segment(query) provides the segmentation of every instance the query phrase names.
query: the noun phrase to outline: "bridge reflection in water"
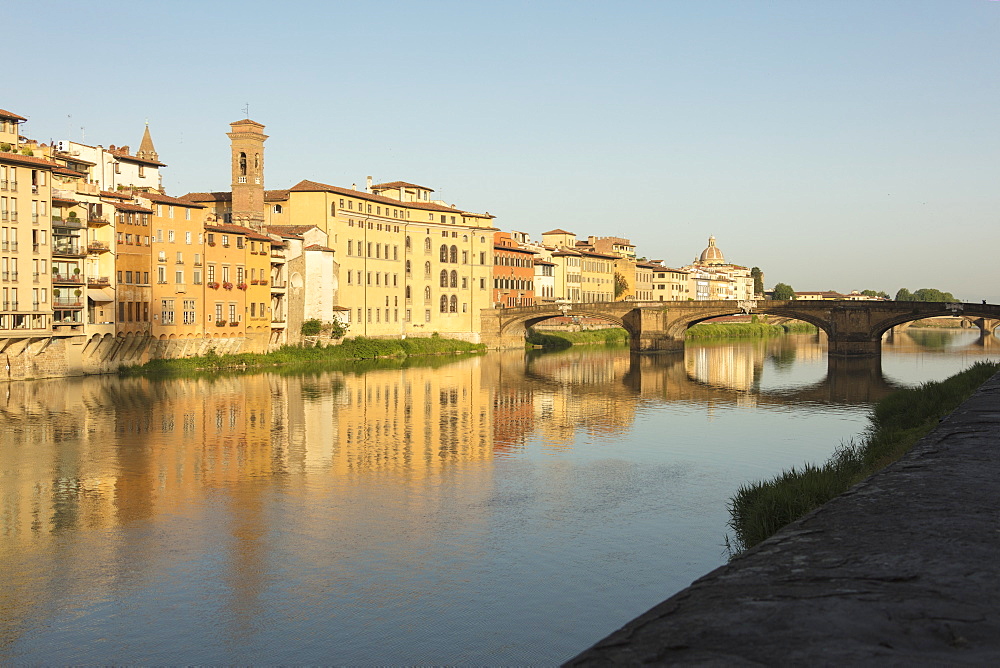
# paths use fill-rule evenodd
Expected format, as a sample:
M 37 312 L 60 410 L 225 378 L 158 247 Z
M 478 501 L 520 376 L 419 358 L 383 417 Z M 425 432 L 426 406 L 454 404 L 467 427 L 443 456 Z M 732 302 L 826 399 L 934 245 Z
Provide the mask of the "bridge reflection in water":
M 612 463 L 641 458 L 628 446 L 638 416 L 681 404 L 706 414 L 718 406 L 735 410 L 820 403 L 841 407 L 872 402 L 897 386 L 882 373 L 884 358 L 825 361 L 824 343 L 806 334 L 731 345 L 691 345 L 683 355 L 631 355 L 627 350 L 581 347 L 542 356 L 509 350 L 480 357 L 376 364 L 345 371 L 253 374 L 160 380 L 95 377 L 0 384 L 0 457 L 3 583 L 0 663 L 108 662 L 142 656 L 155 663 L 208 663 L 223 658 L 273 663 L 318 661 L 330 655 L 345 663 L 404 663 L 420 643 L 467 643 L 455 653 L 425 651 L 430 663 L 554 663 L 585 645 L 588 638 L 545 632 L 566 642 L 559 655 L 476 654 L 495 640 L 495 617 L 506 613 L 481 602 L 499 600 L 543 606 L 568 594 L 574 583 L 559 579 L 563 559 L 542 549 L 588 537 L 594 522 L 612 524 L 656 502 L 644 496 L 646 483 L 673 469 L 658 459 L 622 516 L 610 514 L 604 482 Z M 318 623 L 330 637 L 323 653 L 287 656 L 263 629 L 276 628 L 288 636 L 313 637 Z M 517 505 L 519 483 L 551 512 L 530 551 L 510 552 L 520 541 L 535 539 L 521 527 L 535 510 Z M 518 470 L 543 471 L 516 459 L 533 445 L 557 464 L 543 478 L 510 482 Z M 506 570 L 530 586 L 513 594 L 467 578 Z M 927 353 L 919 332 L 897 334 L 892 350 Z M 603 576 L 617 545 L 607 544 L 583 568 Z M 600 462 L 574 460 L 588 438 L 600 444 Z M 365 656 L 366 647 L 405 648 L 410 654 Z M 94 635 L 133 647 L 134 654 L 115 654 Z M 663 571 L 663 544 L 656 544 L 650 573 Z M 714 560 L 723 519 L 704 550 Z M 408 630 L 405 639 L 385 639 L 386 626 Z M 680 420 L 668 415 L 654 429 L 676 429 Z M 676 576 L 688 580 L 715 562 Z M 131 625 L 124 610 L 135 610 L 142 623 Z M 731 494 L 733 481 L 725 479 L 719 495 Z M 585 482 L 593 479 L 594 497 L 584 496 Z M 553 539 L 551 533 L 564 524 L 569 533 Z M 563 589 L 535 590 L 550 580 Z M 481 609 L 489 609 L 490 623 L 481 623 Z M 569 626 L 583 628 L 595 613 Z M 690 490 L 679 476 L 670 485 Z M 179 637 L 188 653 L 176 654 Z

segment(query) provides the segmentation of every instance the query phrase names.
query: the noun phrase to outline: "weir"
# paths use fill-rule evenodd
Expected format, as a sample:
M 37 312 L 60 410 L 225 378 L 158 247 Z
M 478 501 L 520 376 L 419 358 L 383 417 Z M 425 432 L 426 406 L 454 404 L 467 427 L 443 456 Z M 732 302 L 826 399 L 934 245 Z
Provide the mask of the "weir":
M 1000 446 L 995 436 L 1000 420 L 1000 374 L 994 376 L 904 457 L 657 606 L 568 662 L 567 666 L 589 666 L 690 663 L 714 665 L 884 664 L 991 665 L 1000 658 L 1000 563 L 996 556 L 997 500 L 1000 496 Z

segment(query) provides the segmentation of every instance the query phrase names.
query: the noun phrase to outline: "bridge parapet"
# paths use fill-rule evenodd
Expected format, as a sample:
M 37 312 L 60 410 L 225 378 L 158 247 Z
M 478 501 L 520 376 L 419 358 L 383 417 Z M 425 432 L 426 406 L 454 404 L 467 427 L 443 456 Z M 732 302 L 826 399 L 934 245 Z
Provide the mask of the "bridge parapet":
M 609 302 L 556 304 L 514 308 L 484 309 L 482 313 L 482 341 L 491 347 L 522 347 L 526 329 L 549 318 L 564 316 L 585 316 L 601 318 L 620 325 L 628 331 L 633 352 L 673 351 L 683 349 L 686 331 L 691 325 L 720 316 L 748 313 L 794 319 L 814 324 L 827 333 L 831 356 L 876 356 L 881 353 L 881 335 L 893 326 L 914 320 L 937 316 L 960 315 L 981 318 L 984 330 L 1000 320 L 1000 306 L 988 304 L 877 301 L 761 301 L 745 303 L 728 300 L 713 301 L 657 302 Z

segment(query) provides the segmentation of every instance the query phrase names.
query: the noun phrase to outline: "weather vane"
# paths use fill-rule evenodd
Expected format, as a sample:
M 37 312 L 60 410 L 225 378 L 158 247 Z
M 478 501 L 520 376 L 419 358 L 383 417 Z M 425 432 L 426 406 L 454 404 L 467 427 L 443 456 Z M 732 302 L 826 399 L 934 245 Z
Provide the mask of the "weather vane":
M 244 105 L 243 109 L 245 117 L 249 118 L 249 102 L 248 102 Z

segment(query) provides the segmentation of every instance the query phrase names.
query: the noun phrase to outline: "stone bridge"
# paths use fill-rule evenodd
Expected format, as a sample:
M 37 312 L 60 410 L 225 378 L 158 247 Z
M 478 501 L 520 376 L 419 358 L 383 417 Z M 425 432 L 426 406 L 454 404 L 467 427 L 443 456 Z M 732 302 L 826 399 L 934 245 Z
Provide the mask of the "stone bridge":
M 549 318 L 564 316 L 577 316 L 599 318 L 616 324 L 628 330 L 632 352 L 674 351 L 683 349 L 686 331 L 691 325 L 720 316 L 749 313 L 799 320 L 815 325 L 826 333 L 829 341 L 828 351 L 830 356 L 876 356 L 880 354 L 882 335 L 892 327 L 923 318 L 958 315 L 973 318 L 983 332 L 992 332 L 1000 322 L 1000 305 L 933 302 L 864 301 L 841 300 L 835 301 L 759 301 L 741 302 L 725 301 L 645 302 L 607 302 L 558 304 L 516 308 L 484 309 L 481 313 L 481 341 L 491 348 L 511 348 L 523 346 L 526 329 Z

